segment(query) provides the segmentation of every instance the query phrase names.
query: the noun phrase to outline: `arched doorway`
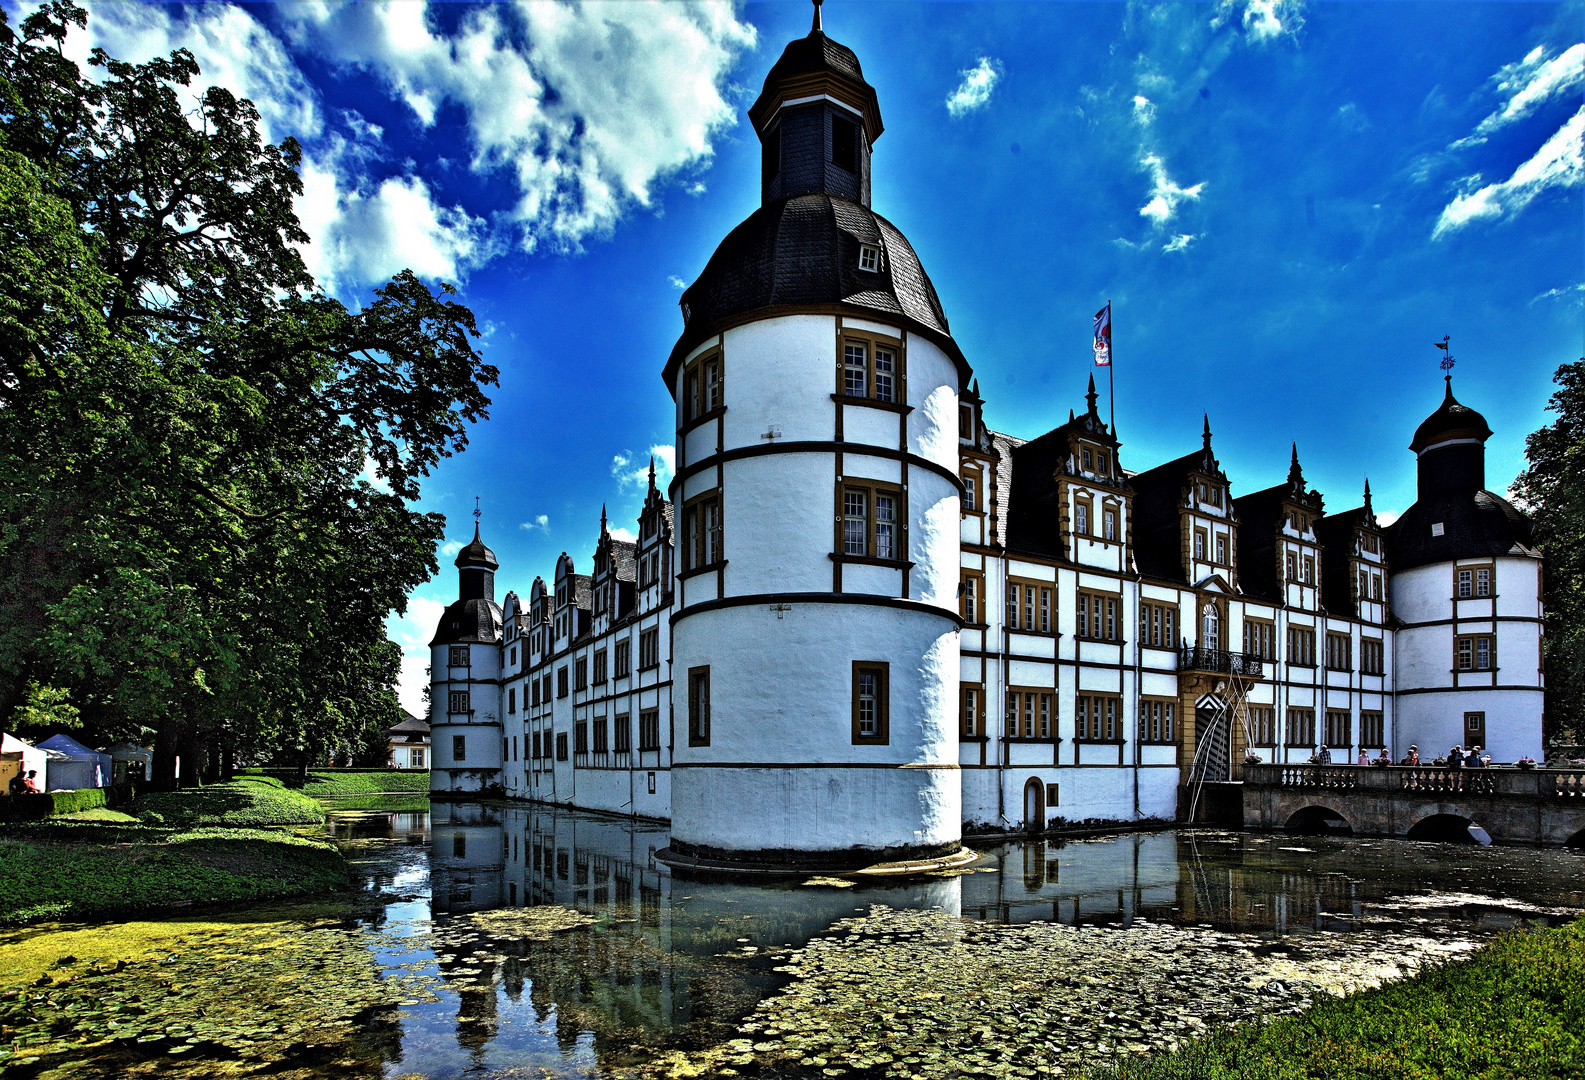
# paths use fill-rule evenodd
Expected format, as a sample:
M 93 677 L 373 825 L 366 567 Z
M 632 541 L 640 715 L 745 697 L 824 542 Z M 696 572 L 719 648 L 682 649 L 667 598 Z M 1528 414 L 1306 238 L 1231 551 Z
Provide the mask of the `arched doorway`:
M 1040 779 L 1031 777 L 1026 783 L 1024 790 L 1024 829 L 1030 832 L 1040 832 L 1045 830 L 1045 802 L 1043 785 Z
M 1291 815 L 1285 827 L 1288 832 L 1305 835 L 1353 836 L 1353 831 L 1349 823 L 1341 814 L 1329 808 L 1320 806 L 1308 806 Z
M 1491 841 L 1489 835 L 1478 824 L 1463 816 L 1451 814 L 1434 814 L 1416 823 L 1407 833 L 1407 839 L 1411 840 L 1444 843 L 1489 845 Z
M 1585 853 L 1585 830 L 1581 830 L 1565 841 L 1564 847 L 1576 853 Z

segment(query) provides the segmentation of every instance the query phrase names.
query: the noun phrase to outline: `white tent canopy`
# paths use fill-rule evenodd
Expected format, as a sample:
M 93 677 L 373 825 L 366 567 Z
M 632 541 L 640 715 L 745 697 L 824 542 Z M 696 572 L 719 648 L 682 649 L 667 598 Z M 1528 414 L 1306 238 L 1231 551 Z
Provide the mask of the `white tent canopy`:
M 63 756 L 65 760 L 49 762 L 48 785 L 49 790 L 76 789 L 108 786 L 112 779 L 112 760 L 110 755 L 90 749 L 65 734 L 58 734 L 37 744 L 40 749 L 55 751 Z
M 35 781 L 41 791 L 47 789 L 50 764 L 63 763 L 67 760 L 64 754 L 34 745 L 7 733 L 0 733 L 0 791 L 8 791 L 11 779 L 21 773 L 36 771 Z

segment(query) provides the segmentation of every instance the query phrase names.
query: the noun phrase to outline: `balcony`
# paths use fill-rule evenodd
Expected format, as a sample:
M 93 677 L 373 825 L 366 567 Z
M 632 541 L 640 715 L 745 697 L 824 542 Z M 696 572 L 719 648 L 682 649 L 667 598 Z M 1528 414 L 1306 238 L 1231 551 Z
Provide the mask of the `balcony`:
M 1179 651 L 1179 671 L 1198 671 L 1250 678 L 1261 678 L 1263 673 L 1263 662 L 1259 657 L 1249 654 L 1185 645 Z

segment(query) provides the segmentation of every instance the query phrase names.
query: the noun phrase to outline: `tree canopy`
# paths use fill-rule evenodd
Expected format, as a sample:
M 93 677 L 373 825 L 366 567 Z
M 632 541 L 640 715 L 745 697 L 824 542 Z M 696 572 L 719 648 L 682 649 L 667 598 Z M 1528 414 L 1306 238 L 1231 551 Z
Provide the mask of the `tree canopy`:
M 210 753 L 284 757 L 351 751 L 371 723 L 394 723 L 398 649 L 385 637 L 384 617 L 405 610 L 406 593 L 433 574 L 444 518 L 414 510 L 423 477 L 466 444 L 468 424 L 484 418 L 497 372 L 474 351 L 475 319 L 446 283 L 432 290 L 409 271 L 395 276 L 355 310 L 317 288 L 299 253 L 308 240 L 294 212 L 301 152 L 293 139 L 266 144 L 255 107 L 218 86 L 190 94 L 200 69 L 186 50 L 136 66 L 93 51 L 91 78 L 61 51 L 68 28 L 89 17 L 69 0 L 54 0 L 12 28 L 0 9 L 0 717 L 11 717 L 35 684 L 68 690 L 87 730 L 104 739 L 157 729 L 157 773 L 182 753 L 185 773 Z
M 1526 443 L 1527 469 L 1519 475 L 1510 491 L 1535 521 L 1537 542 L 1546 558 L 1543 591 L 1545 614 L 1544 660 L 1546 672 L 1546 726 L 1548 737 L 1577 744 L 1585 735 L 1585 362 L 1584 358 L 1559 367 L 1554 380 L 1559 386 L 1547 408 L 1557 416 L 1556 422 L 1529 435 Z

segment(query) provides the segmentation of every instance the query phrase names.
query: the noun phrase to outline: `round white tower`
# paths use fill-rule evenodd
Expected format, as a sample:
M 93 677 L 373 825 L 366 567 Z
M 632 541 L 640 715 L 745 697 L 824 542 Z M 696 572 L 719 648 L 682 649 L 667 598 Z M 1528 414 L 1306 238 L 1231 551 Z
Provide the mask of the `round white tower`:
M 477 525 L 474 540 L 460 551 L 455 562 L 459 572 L 459 600 L 444 610 L 431 643 L 431 708 L 432 748 L 431 788 L 433 792 L 478 792 L 500 786 L 502 762 L 502 729 L 500 701 L 502 610 L 494 600 L 494 573 L 499 565 L 492 551 L 481 542 Z
M 672 618 L 673 850 L 680 855 L 730 863 L 838 866 L 943 853 L 958 847 L 961 825 L 956 725 L 959 554 L 958 394 L 971 375 L 919 259 L 899 230 L 870 210 L 870 152 L 882 129 L 878 105 L 853 53 L 821 32 L 787 45 L 749 114 L 762 142 L 762 206 L 726 238 L 681 301 L 686 326 L 664 372 L 677 404 L 677 602 Z
M 1492 434 L 1482 414 L 1454 400 L 1449 376 L 1443 404 L 1419 426 L 1410 447 L 1418 457 L 1418 500 L 1387 530 L 1392 612 L 1402 625 L 1394 634 L 1395 752 L 1400 758 L 1413 743 L 1425 761 L 1445 754 L 1452 745 L 1480 746 L 1499 762 L 1542 757 L 1541 564 L 1528 519 L 1502 497 L 1484 489 L 1484 443 Z

